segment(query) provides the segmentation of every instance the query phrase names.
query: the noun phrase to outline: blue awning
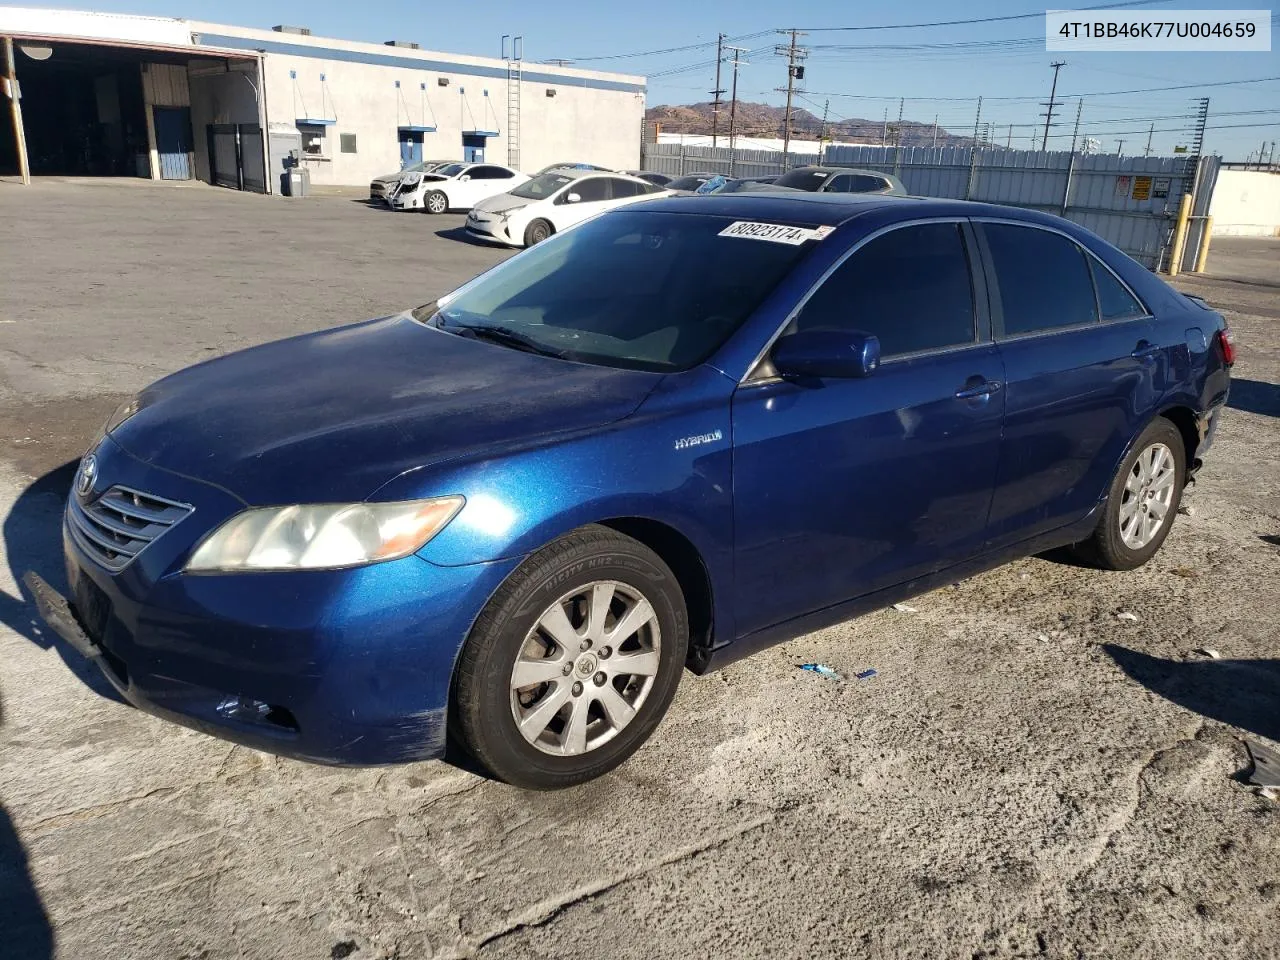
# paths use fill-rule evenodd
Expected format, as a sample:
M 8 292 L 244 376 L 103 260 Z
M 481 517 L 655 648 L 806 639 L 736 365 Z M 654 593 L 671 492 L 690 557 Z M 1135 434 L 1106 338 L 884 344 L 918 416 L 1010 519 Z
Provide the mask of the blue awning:
M 316 125 L 327 126 L 336 124 L 336 119 L 301 118 L 295 120 L 296 125 Z
M 496 137 L 500 135 L 500 131 L 480 130 L 462 130 L 462 136 L 471 136 L 488 138 L 492 137 Z
M 397 130 L 404 132 L 415 132 L 422 133 L 435 132 L 438 128 L 434 126 L 412 125 L 400 125 Z

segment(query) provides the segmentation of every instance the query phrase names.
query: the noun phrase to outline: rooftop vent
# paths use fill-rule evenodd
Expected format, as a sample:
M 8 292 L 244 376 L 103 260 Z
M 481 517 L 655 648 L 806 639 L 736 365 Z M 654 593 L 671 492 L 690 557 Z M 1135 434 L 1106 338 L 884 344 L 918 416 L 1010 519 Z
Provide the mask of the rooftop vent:
M 271 28 L 275 32 L 286 33 L 306 36 L 310 36 L 311 32 L 310 28 L 300 26 L 288 25 L 276 25 Z
M 384 41 L 384 45 L 395 47 L 411 49 L 415 50 L 420 49 L 420 45 L 416 42 L 397 40 Z

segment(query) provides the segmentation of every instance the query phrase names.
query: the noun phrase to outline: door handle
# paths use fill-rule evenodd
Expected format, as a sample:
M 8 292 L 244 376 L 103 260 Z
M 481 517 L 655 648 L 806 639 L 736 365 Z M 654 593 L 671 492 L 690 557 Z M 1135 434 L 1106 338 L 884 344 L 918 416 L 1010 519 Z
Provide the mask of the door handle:
M 1144 339 L 1138 342 L 1130 356 L 1136 359 L 1143 360 L 1153 359 L 1161 352 L 1161 347 Z
M 957 399 L 970 399 L 990 396 L 1002 388 L 1001 381 L 985 380 L 975 383 L 971 383 L 957 391 L 954 395 Z

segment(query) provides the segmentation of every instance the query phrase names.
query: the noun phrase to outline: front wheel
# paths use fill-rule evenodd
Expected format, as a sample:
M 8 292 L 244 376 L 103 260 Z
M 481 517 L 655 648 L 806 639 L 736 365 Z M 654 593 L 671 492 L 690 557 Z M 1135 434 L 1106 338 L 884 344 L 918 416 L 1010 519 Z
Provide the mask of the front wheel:
M 1145 564 L 1158 550 L 1169 533 L 1179 506 L 1186 475 L 1186 456 L 1184 442 L 1178 429 L 1169 420 L 1158 418 L 1143 431 L 1114 477 L 1098 526 L 1090 539 L 1076 548 L 1083 559 L 1105 569 L 1128 570 Z
M 425 198 L 424 207 L 427 213 L 434 214 L 442 214 L 448 211 L 448 200 L 446 195 L 442 192 L 437 190 L 429 192 Z
M 558 789 L 593 779 L 620 765 L 645 742 L 666 711 L 678 685 L 688 646 L 688 625 L 683 595 L 673 574 L 659 556 L 638 542 L 601 526 L 589 526 L 568 535 L 533 555 L 501 586 L 477 620 L 463 650 L 455 677 L 451 718 L 463 747 L 497 778 L 528 789 Z
M 549 238 L 553 232 L 551 224 L 544 219 L 536 219 L 527 226 L 524 235 L 524 247 L 530 247 Z

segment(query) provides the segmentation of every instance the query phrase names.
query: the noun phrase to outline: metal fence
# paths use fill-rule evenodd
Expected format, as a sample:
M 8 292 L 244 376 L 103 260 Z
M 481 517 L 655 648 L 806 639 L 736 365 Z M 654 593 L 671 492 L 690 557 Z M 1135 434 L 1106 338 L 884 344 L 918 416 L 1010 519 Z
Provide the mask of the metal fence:
M 834 146 L 827 148 L 820 162 L 835 165 L 867 168 L 895 174 L 913 195 L 979 201 L 1034 209 L 1062 216 L 1091 230 L 1151 269 L 1166 270 L 1169 265 L 1176 216 L 1184 193 L 1194 192 L 1193 218 L 1181 269 L 1189 269 L 1194 263 L 1220 162 L 1216 158 L 1144 157 L 1029 151 L 1002 148 L 857 146 Z M 643 146 L 643 166 L 672 176 L 705 171 L 740 177 L 775 175 L 784 171 L 782 153 L 647 143 Z M 819 158 L 791 155 L 789 167 L 815 161 Z

